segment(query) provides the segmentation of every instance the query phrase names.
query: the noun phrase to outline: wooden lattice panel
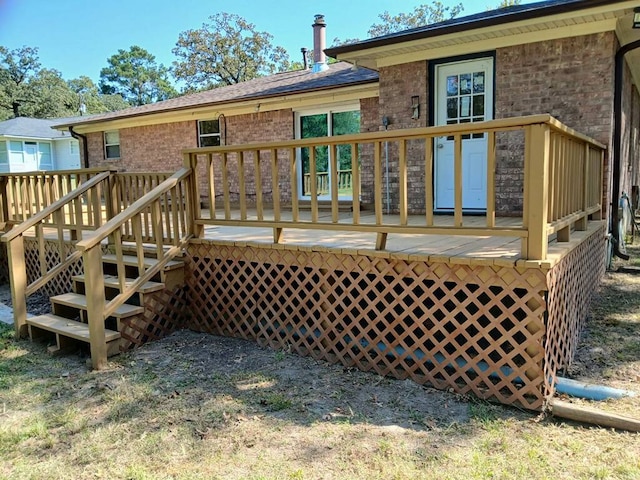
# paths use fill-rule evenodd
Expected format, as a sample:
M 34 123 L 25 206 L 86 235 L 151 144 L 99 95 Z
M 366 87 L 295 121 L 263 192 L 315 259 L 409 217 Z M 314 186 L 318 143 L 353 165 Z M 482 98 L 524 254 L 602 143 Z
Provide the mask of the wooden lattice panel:
M 548 272 L 547 321 L 545 344 L 545 379 L 547 379 L 546 394 L 551 395 L 554 390 L 556 375 L 560 370 L 568 368 L 572 360 L 583 328 L 586 320 L 590 303 L 605 271 L 605 239 L 603 226 L 573 250 Z
M 400 378 L 410 378 L 416 382 L 454 391 L 537 409 L 543 407 L 543 361 L 545 273 L 539 270 L 417 262 L 327 253 L 212 245 L 198 242 L 189 246 L 187 254 L 187 275 L 192 317 L 191 328 L 216 334 L 251 339 L 274 348 L 287 348 L 301 354 Z
M 123 319 L 120 323 L 121 338 L 120 343 L 120 350 L 124 351 L 135 348 L 147 342 L 159 339 L 177 330 L 185 327 L 188 319 L 187 295 L 184 287 L 177 287 L 172 290 L 167 289 L 144 295 L 144 312 L 140 315 Z
M 40 290 L 48 296 L 58 295 L 72 291 L 72 276 L 83 274 L 82 262 L 78 261 L 71 265 L 50 281 Z M 27 280 L 29 284 L 41 276 L 41 270 L 37 239 L 30 237 L 24 237 L 25 253 L 25 262 L 27 273 Z M 45 239 L 44 244 L 45 258 L 48 272 L 61 262 L 58 242 Z M 65 257 L 71 254 L 74 250 L 73 244 L 68 241 L 64 242 Z

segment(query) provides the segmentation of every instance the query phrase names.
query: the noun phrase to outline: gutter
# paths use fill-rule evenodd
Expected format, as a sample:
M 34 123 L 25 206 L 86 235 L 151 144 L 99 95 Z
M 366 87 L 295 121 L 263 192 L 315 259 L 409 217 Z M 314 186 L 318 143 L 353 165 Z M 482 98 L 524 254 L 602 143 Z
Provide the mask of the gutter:
M 635 49 L 640 48 L 640 40 L 636 40 L 619 48 L 615 56 L 614 105 L 614 122 L 613 145 L 613 179 L 611 205 L 612 207 L 612 219 L 610 227 L 610 232 L 613 238 L 613 251 L 614 255 L 625 260 L 629 260 L 629 256 L 619 251 L 620 240 L 619 221 L 619 211 L 618 204 L 620 193 L 621 150 L 622 136 L 622 106 L 624 67 L 624 58 L 627 53 Z
M 69 126 L 68 129 L 72 137 L 78 140 L 82 144 L 83 148 L 84 168 L 89 168 L 89 156 L 87 140 L 86 136 L 78 133 L 73 130 L 73 126 Z

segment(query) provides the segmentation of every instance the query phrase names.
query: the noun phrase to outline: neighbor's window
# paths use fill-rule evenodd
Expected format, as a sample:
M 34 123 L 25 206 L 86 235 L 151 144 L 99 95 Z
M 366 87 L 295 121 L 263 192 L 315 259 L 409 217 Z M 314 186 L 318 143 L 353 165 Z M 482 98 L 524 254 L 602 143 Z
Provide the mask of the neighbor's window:
M 217 146 L 221 145 L 220 127 L 219 120 L 212 120 L 198 121 L 198 141 L 199 147 L 204 147 Z
M 79 155 L 79 142 L 77 141 L 72 140 L 69 144 L 70 146 L 70 154 L 73 155 Z
M 8 163 L 8 153 L 7 146 L 5 141 L 0 141 L 0 164 L 4 164 Z
M 120 140 L 118 131 L 112 131 L 110 132 L 104 132 L 105 156 L 106 159 L 120 159 Z

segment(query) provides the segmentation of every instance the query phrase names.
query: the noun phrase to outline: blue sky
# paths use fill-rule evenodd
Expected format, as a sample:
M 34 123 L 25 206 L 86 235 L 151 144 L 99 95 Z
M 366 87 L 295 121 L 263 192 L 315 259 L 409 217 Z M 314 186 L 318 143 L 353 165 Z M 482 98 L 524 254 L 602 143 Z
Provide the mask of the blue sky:
M 174 59 L 172 52 L 180 32 L 200 27 L 210 15 L 220 12 L 236 13 L 256 25 L 258 30 L 271 32 L 274 44 L 284 46 L 293 60 L 300 60 L 300 47 L 312 47 L 312 23 L 314 14 L 323 13 L 327 22 L 327 39 L 329 44 L 333 38 L 365 38 L 369 26 L 378 20 L 378 14 L 386 10 L 392 13 L 407 12 L 425 1 L 403 0 L 325 0 L 321 1 L 297 0 L 237 0 L 233 1 L 207 0 L 111 0 L 104 2 L 93 0 L 0 0 L 0 45 L 13 49 L 24 45 L 38 48 L 42 67 L 58 69 L 66 80 L 85 75 L 97 82 L 101 68 L 105 67 L 107 58 L 116 53 L 118 49 L 127 49 L 133 45 L 139 45 L 155 55 L 158 62 L 169 67 Z M 487 6 L 497 4 L 500 0 L 472 0 L 463 2 L 465 6 L 464 15 L 486 10 Z M 458 2 L 442 0 L 447 6 Z

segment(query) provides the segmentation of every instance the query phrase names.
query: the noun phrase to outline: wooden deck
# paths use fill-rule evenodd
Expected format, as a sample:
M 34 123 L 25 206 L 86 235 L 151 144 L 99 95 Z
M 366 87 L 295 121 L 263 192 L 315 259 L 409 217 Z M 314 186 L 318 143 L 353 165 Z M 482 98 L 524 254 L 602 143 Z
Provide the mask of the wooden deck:
M 309 230 L 292 228 L 286 229 L 281 243 L 273 244 L 273 230 L 269 228 L 234 226 L 205 226 L 203 241 L 214 244 L 305 251 L 328 252 L 341 254 L 374 256 L 388 258 L 472 265 L 523 266 L 550 268 L 598 227 L 601 222 L 590 222 L 586 232 L 574 232 L 571 242 L 557 242 L 555 236 L 550 237 L 548 259 L 544 261 L 528 261 L 521 258 L 521 239 L 516 237 L 443 235 L 439 234 L 389 234 L 386 249 L 381 251 L 375 249 L 376 234 L 364 232 Z M 503 227 L 522 227 L 522 217 L 501 217 L 496 219 L 496 225 Z M 484 227 L 487 219 L 482 215 L 464 216 L 464 224 L 473 227 Z M 452 226 L 455 218 L 451 215 L 434 215 L 434 226 Z M 375 216 L 373 212 L 361 212 L 361 224 L 375 224 Z M 424 215 L 409 216 L 409 225 L 424 225 Z M 384 215 L 385 224 L 398 222 L 398 215 Z M 351 213 L 342 213 L 340 223 L 350 223 Z M 331 221 L 331 212 L 320 212 L 320 220 Z M 310 212 L 300 212 L 301 220 L 310 220 Z M 255 218 L 255 211 L 248 211 L 248 219 Z M 208 218 L 209 212 L 203 210 L 203 217 Z M 271 212 L 265 211 L 264 216 L 268 217 Z M 283 211 L 283 220 L 288 215 Z M 219 217 L 224 212 L 216 212 Z

